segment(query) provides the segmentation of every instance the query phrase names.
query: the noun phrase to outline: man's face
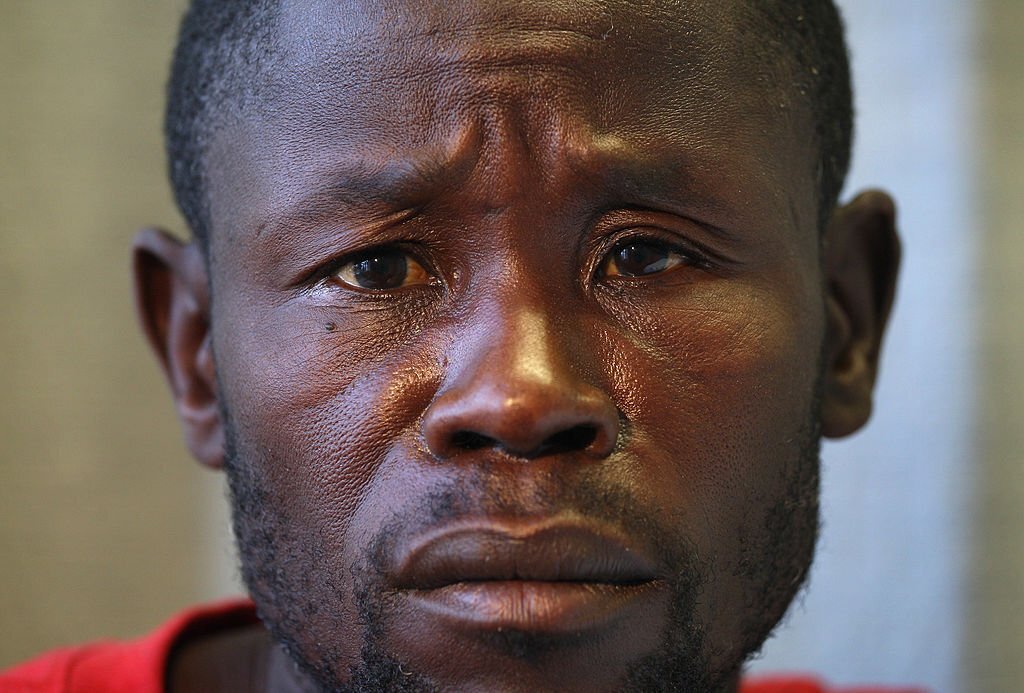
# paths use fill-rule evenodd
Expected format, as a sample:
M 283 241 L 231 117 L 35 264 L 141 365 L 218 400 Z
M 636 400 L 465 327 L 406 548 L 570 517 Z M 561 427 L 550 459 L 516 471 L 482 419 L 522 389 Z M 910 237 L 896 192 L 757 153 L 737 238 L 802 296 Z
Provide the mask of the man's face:
M 244 572 L 261 614 L 297 661 L 327 687 L 349 680 L 476 690 L 586 690 L 727 685 L 781 616 L 810 565 L 817 519 L 818 388 L 825 329 L 810 116 L 750 56 L 746 12 L 732 3 L 688 3 L 670 8 L 608 8 L 602 3 L 435 3 L 399 8 L 307 1 L 286 4 L 279 52 L 257 109 L 220 131 L 210 154 L 213 346 Z

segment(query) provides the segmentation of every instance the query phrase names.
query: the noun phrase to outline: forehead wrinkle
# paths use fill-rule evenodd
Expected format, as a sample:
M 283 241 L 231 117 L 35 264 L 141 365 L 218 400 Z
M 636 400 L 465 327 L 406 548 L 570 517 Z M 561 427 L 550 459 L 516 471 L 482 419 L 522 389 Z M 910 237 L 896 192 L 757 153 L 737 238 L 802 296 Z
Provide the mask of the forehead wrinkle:
M 736 240 L 745 225 L 738 225 L 736 201 L 722 195 L 714 183 L 726 173 L 721 171 L 717 177 L 707 175 L 708 162 L 702 158 L 702 147 L 697 143 L 678 143 L 669 150 L 653 150 L 638 142 L 610 133 L 596 133 L 592 130 L 577 129 L 559 153 L 567 172 L 578 180 L 582 180 L 602 191 L 605 199 L 627 207 L 646 207 L 688 218 L 724 240 Z M 774 191 L 772 204 L 794 220 L 796 201 L 790 191 L 780 188 Z
M 301 183 L 304 190 L 279 205 L 272 201 L 268 206 L 271 210 L 281 207 L 280 213 L 272 211 L 256 224 L 256 235 L 274 234 L 293 224 L 313 224 L 345 212 L 356 212 L 385 215 L 418 208 L 465 182 L 473 172 L 480 151 L 474 144 L 479 138 L 472 132 L 466 132 L 449 149 L 433 148 L 385 157 L 366 157 L 324 165 L 324 171 Z
M 330 89 L 343 93 L 370 87 L 383 89 L 422 83 L 427 80 L 442 80 L 460 75 L 498 73 L 505 71 L 522 73 L 557 72 L 580 73 L 586 70 L 593 52 L 587 42 L 591 40 L 573 32 L 547 30 L 540 34 L 533 31 L 491 38 L 487 41 L 464 44 L 453 42 L 440 46 L 435 43 L 418 52 L 406 44 L 400 54 L 372 42 L 359 47 L 349 47 L 343 52 L 330 52 L 319 61 L 297 65 L 297 71 L 289 70 L 288 81 L 299 88 L 306 88 L 322 97 L 323 75 L 331 75 Z
M 434 39 L 449 36 L 473 36 L 504 31 L 520 32 L 533 30 L 572 33 L 584 38 L 601 39 L 606 37 L 611 21 L 607 0 L 575 0 L 569 3 L 563 2 L 521 0 L 511 3 L 506 0 L 414 0 L 370 0 L 329 3 L 329 9 L 316 0 L 285 0 L 285 21 L 284 29 L 298 29 L 301 35 L 313 27 L 318 35 L 349 35 L 362 41 L 377 42 L 384 38 L 400 42 L 423 37 Z
M 713 12 L 699 5 L 685 12 L 675 3 L 653 2 L 640 3 L 578 2 L 462 2 L 454 11 L 451 3 L 420 0 L 413 5 L 407 2 L 333 3 L 330 10 L 311 0 L 292 3 L 291 12 L 284 12 L 285 83 L 291 86 L 319 84 L 318 77 L 328 77 L 332 88 L 346 90 L 371 85 L 385 88 L 444 76 L 460 70 L 521 69 L 562 69 L 593 77 L 607 73 L 612 64 L 625 60 L 645 72 L 653 64 L 702 72 L 710 56 L 707 47 L 717 54 L 723 45 L 700 45 L 711 33 Z
M 712 102 L 723 99 L 727 90 L 710 83 L 728 77 L 725 65 L 739 60 L 734 47 L 715 30 L 731 24 L 730 8 L 686 7 L 657 0 L 635 3 L 593 2 L 581 9 L 578 3 L 469 2 L 453 20 L 450 5 L 422 0 L 411 13 L 417 21 L 410 26 L 407 3 L 318 3 L 298 0 L 284 18 L 283 48 L 272 101 L 266 105 L 268 111 L 291 111 L 297 103 L 314 100 L 339 113 L 370 113 L 400 125 L 431 120 L 443 130 L 464 103 L 509 96 L 488 91 L 498 83 L 493 78 L 513 78 L 506 83 L 553 79 L 571 92 L 592 94 L 595 101 L 587 107 L 604 128 L 622 117 L 634 118 L 621 94 L 650 90 L 675 110 L 706 100 Z M 427 89 L 446 101 L 429 107 Z M 360 129 L 359 119 L 348 118 L 345 127 Z

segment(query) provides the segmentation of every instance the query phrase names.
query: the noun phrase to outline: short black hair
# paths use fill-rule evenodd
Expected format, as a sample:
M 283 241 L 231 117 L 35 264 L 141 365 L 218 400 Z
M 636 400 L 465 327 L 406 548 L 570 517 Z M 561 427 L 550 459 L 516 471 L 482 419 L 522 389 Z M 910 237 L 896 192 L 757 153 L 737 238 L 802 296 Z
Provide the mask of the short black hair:
M 192 0 L 182 21 L 168 85 L 165 136 L 170 178 L 178 205 L 196 240 L 205 248 L 210 231 L 205 164 L 207 150 L 213 133 L 226 112 L 256 98 L 255 75 L 270 58 L 281 0 Z M 779 85 L 803 96 L 811 108 L 819 154 L 818 166 L 819 226 L 823 227 L 837 201 L 848 171 L 853 133 L 852 87 L 843 23 L 833 0 L 749 0 L 760 45 L 756 50 L 772 58 L 789 57 L 796 69 L 795 83 Z
M 767 43 L 769 55 L 788 56 L 796 68 L 794 83 L 779 85 L 793 91 L 807 100 L 814 123 L 816 143 L 818 147 L 817 175 L 819 202 L 819 230 L 823 231 L 841 194 L 849 170 L 854 132 L 853 88 L 844 25 L 840 12 L 832 0 L 751 0 L 750 7 L 756 17 L 764 23 L 758 36 Z
M 206 157 L 212 136 L 228 111 L 257 96 L 255 89 L 256 78 L 270 57 L 282 3 L 278 0 L 192 0 L 182 20 L 168 84 L 164 129 L 168 169 L 176 201 L 195 239 L 205 251 L 210 232 Z

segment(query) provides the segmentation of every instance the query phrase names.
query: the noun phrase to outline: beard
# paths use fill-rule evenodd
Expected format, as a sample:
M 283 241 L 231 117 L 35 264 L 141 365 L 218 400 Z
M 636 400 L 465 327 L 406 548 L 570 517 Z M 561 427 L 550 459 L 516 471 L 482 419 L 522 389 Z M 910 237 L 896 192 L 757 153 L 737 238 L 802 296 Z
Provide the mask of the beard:
M 513 514 L 521 507 L 521 496 L 515 498 L 483 480 L 469 488 L 464 482 L 434 488 L 421 502 L 387 522 L 342 577 L 331 573 L 328 553 L 321 542 L 299 531 L 275 501 L 262 471 L 275 463 L 264 454 L 241 456 L 237 431 L 225 406 L 222 410 L 226 444 L 225 455 L 234 530 L 239 551 L 242 577 L 265 625 L 295 665 L 297 678 L 319 691 L 435 691 L 440 686 L 391 654 L 386 642 L 389 625 L 384 611 L 395 595 L 383 584 L 384 562 L 401 536 L 410 531 L 435 527 L 470 516 Z M 580 479 L 548 490 L 532 502 L 538 506 L 610 521 L 632 536 L 643 537 L 663 552 L 671 595 L 668 619 L 658 649 L 631 664 L 617 691 L 732 691 L 745 661 L 762 646 L 807 578 L 817 539 L 819 518 L 819 400 L 815 396 L 809 421 L 803 432 L 798 458 L 783 466 L 785 494 L 768 505 L 759 537 L 741 539 L 740 559 L 732 571 L 750 587 L 744 593 L 742 643 L 731 643 L 727 652 L 714 650 L 697 615 L 697 604 L 710 578 L 709 564 L 673 526 L 671 513 L 648 507 L 625 489 L 612 489 Z M 340 605 L 354 600 L 361 634 L 358 662 L 347 667 L 342 645 L 323 637 L 309 637 L 310 622 L 345 623 Z M 492 645 L 511 656 L 539 664 L 557 656 L 560 644 L 542 635 L 507 631 L 491 634 Z

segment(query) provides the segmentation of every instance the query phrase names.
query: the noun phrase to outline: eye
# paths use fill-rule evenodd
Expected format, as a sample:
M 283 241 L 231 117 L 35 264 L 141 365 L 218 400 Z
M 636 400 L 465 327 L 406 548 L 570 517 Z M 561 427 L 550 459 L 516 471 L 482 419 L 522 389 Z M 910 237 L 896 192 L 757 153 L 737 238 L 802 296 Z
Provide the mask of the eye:
M 353 257 L 340 266 L 333 276 L 338 281 L 353 288 L 368 291 L 387 291 L 415 285 L 426 285 L 435 283 L 435 278 L 416 260 L 407 253 L 395 248 L 378 248 Z
M 613 248 L 602 263 L 602 274 L 606 277 L 641 277 L 665 272 L 682 265 L 694 263 L 692 258 L 677 250 L 658 242 L 633 239 L 622 243 Z

